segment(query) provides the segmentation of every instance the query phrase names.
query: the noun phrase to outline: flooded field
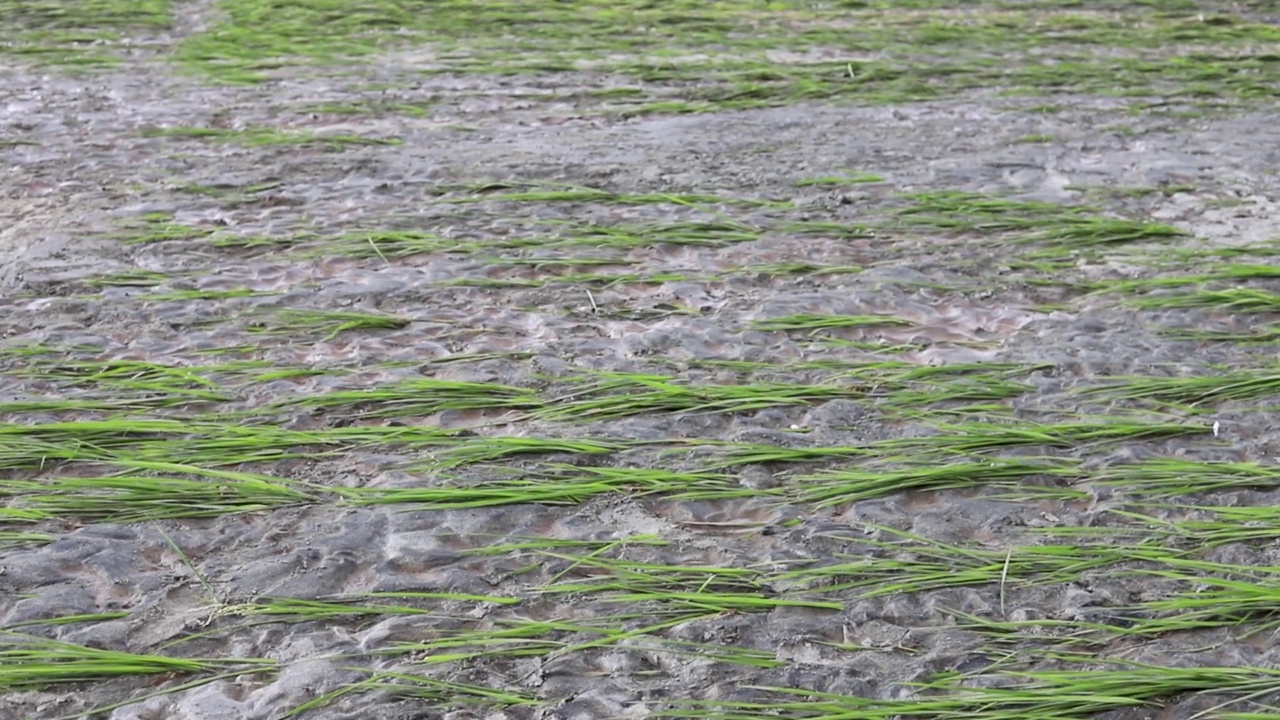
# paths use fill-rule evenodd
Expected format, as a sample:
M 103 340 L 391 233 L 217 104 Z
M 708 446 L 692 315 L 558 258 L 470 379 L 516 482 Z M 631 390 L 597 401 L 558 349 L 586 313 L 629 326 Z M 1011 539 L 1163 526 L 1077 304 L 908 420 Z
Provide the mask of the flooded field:
M 604 719 L 795 720 L 1256 720 L 1280 716 L 1280 410 L 1280 121 L 1280 14 L 1271 2 L 620 2 L 169 0 L 0 1 L 0 598 L 0 719 L 219 720 Z

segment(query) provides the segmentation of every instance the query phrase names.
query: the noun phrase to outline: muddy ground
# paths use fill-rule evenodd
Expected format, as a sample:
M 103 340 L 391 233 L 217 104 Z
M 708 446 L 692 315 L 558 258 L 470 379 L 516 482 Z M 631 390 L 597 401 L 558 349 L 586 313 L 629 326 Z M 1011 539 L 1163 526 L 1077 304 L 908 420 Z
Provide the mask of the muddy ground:
M 1137 637 L 1110 630 L 1068 646 L 1070 633 L 1163 616 L 1153 603 L 1208 587 L 1153 561 L 1110 556 L 1119 547 L 1165 548 L 1243 571 L 1259 587 L 1272 589 L 1278 548 L 1265 520 L 1256 536 L 1221 544 L 1153 530 L 1230 507 L 1275 507 L 1278 492 L 1263 482 L 1160 497 L 1129 493 L 1110 469 L 1157 460 L 1272 465 L 1280 430 L 1267 394 L 1160 405 L 1079 391 L 1128 380 L 1274 373 L 1274 343 L 1179 336 L 1169 331 L 1264 332 L 1272 315 L 1221 308 L 1140 308 L 1108 282 L 1192 274 L 1219 262 L 1270 263 L 1280 230 L 1280 129 L 1273 97 L 1202 108 L 1080 92 L 1007 95 L 998 88 L 964 88 L 939 99 L 867 105 L 851 97 L 685 114 L 626 113 L 565 87 L 620 82 L 594 75 L 409 74 L 413 51 L 400 49 L 348 67 L 282 73 L 256 85 L 225 85 L 168 66 L 163 49 L 216 20 L 217 6 L 177 5 L 175 26 L 116 66 L 77 72 L 9 55 L 0 66 L 0 417 L 0 474 L 9 511 L 0 558 L 0 617 L 11 649 L 44 637 L 86 648 L 208 660 L 201 668 L 85 677 L 45 686 L 9 682 L 0 717 L 129 719 L 419 718 L 962 717 L 891 704 L 958 691 L 910 685 L 963 674 L 972 687 L 1007 684 L 1011 673 L 1134 662 L 1174 668 L 1274 668 L 1280 660 L 1268 611 Z M 191 476 L 191 466 L 257 473 L 301 486 L 307 497 L 262 508 L 218 506 L 203 518 L 131 503 L 88 510 L 37 497 L 41 482 L 123 473 L 112 451 L 171 466 L 129 466 L 131 476 Z M 367 505 L 326 489 L 411 489 L 574 478 L 589 467 L 715 474 L 705 498 L 619 486 L 557 500 L 448 508 L 407 500 Z M 954 228 L 912 222 L 919 193 L 954 193 L 1067 207 L 1186 233 L 1092 246 L 1021 241 L 1033 232 L 965 215 Z M 760 407 L 653 410 L 617 417 L 541 412 L 609 389 L 574 390 L 593 372 L 659 374 L 687 386 L 828 385 L 842 394 Z M 1072 469 L 990 483 L 985 475 L 806 502 L 801 478 L 829 471 L 1048 460 Z M 442 407 L 378 414 L 407 395 L 313 408 L 303 399 L 404 385 L 424 379 L 529 388 L 539 399 L 528 407 Z M 428 448 L 377 437 L 216 459 L 195 442 L 261 425 L 304 433 L 366 427 L 438 430 L 459 442 Z M 1190 685 L 1128 706 L 1063 708 L 1056 717 L 1185 718 L 1268 712 L 1277 694 Z M 1026 428 L 1123 418 L 1155 431 L 955 452 L 926 442 L 963 422 Z M 973 398 L 914 400 L 880 391 L 911 368 L 978 368 Z M 600 441 L 598 451 L 512 453 L 460 462 L 452 454 L 493 437 Z M 210 385 L 130 384 L 87 374 L 121 361 L 191 370 Z M 391 328 L 287 323 L 286 309 L 337 310 L 394 317 Z M 767 602 L 729 607 L 632 592 L 657 576 L 668 592 L 739 591 Z M 1042 546 L 1070 547 L 1082 564 L 1055 573 L 1017 567 L 1018 553 Z M 283 599 L 415 610 L 269 615 L 261 603 Z M 849 457 L 724 462 L 736 450 L 850 448 Z M 760 321 L 801 316 L 878 317 L 832 330 L 771 330 Z M 589 240 L 599 228 L 682 233 L 623 246 Z M 429 111 L 314 112 L 314 105 L 378 101 Z M 236 134 L 253 127 L 350 139 L 312 142 Z M 888 703 L 838 714 L 817 692 Z M 715 711 L 683 700 L 794 703 Z M 1018 388 L 983 398 L 988 365 Z M 416 233 L 423 250 L 399 252 L 395 233 Z M 842 563 L 853 569 L 810 577 L 787 573 Z M 962 578 L 959 548 L 985 556 Z M 200 425 L 205 434 L 144 424 L 164 420 Z M 636 631 L 601 643 L 593 626 Z M 121 422 L 92 436 L 75 422 Z M 568 186 L 604 191 L 592 196 L 553 196 Z M 1267 278 L 1225 284 L 1276 291 Z M 520 237 L 587 241 L 520 245 Z M 228 135 L 169 132 L 176 128 L 227 130 Z M 598 565 L 599 557 L 658 567 Z M 1006 628 L 965 626 L 971 615 Z

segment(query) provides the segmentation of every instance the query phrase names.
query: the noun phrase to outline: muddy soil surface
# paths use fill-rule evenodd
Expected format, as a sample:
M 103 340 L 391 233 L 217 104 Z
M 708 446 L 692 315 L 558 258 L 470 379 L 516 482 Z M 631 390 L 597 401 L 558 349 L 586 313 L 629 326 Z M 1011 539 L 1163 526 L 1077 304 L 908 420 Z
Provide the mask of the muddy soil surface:
M 1229 393 L 1223 387 L 1274 380 L 1273 313 L 1203 295 L 1247 288 L 1265 301 L 1280 232 L 1280 125 L 1269 97 L 1188 112 L 1101 94 L 1010 95 L 975 87 L 939 99 L 868 105 L 846 98 L 687 114 L 618 113 L 560 88 L 603 81 L 587 75 L 512 77 L 475 72 L 399 82 L 413 53 L 402 49 L 350 68 L 314 68 L 236 87 L 172 69 L 155 53 L 216 19 L 217 6 L 176 5 L 174 28 L 119 66 L 76 73 L 10 56 L 0 72 L 0 477 L 0 617 L 8 650 L 73 648 L 56 683 L 19 682 L 21 664 L 4 666 L 0 718 L 104 717 L 115 720 L 281 718 L 987 717 L 977 704 L 948 710 L 925 701 L 1049 681 L 1017 673 L 1107 672 L 1124 663 L 1260 674 L 1256 691 L 1188 681 L 1134 703 L 1065 706 L 1058 717 L 1191 718 L 1266 711 L 1276 701 L 1274 625 L 1265 606 L 1226 611 L 1164 603 L 1248 581 L 1273 598 L 1280 523 L 1239 509 L 1277 507 L 1273 462 L 1280 434 L 1269 390 Z M 95 652 L 125 653 L 143 668 L 114 673 L 89 668 Z M 1105 241 L 1055 234 L 1084 217 Z M 155 657 L 195 659 L 188 668 L 145 662 Z M 350 114 L 314 110 L 343 103 L 367 108 Z

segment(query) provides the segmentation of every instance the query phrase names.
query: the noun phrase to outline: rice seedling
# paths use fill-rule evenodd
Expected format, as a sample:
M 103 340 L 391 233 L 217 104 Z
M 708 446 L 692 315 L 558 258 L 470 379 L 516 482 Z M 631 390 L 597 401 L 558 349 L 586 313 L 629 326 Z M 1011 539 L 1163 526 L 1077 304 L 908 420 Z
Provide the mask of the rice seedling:
M 498 707 L 535 706 L 542 703 L 533 693 L 509 691 L 436 679 L 425 675 L 379 671 L 357 685 L 352 691 L 378 691 L 387 693 L 393 696 L 437 703 L 481 703 Z
M 90 522 L 138 522 L 151 520 L 196 517 L 213 517 L 238 512 L 255 511 L 317 501 L 316 495 L 279 479 L 250 473 L 213 470 L 178 464 L 134 460 L 129 462 L 103 463 L 125 467 L 120 474 L 98 477 L 53 476 L 31 481 L 7 480 L 0 484 L 0 496 L 8 496 L 16 507 L 50 518 L 73 518 Z
M 884 177 L 868 173 L 854 173 L 846 176 L 828 176 L 812 178 L 797 181 L 793 184 L 797 187 L 824 186 L 838 186 L 855 185 L 884 182 Z
M 487 182 L 473 185 L 444 189 L 454 191 L 461 194 L 446 195 L 444 201 L 451 203 L 469 203 L 497 201 L 534 203 L 569 202 L 632 205 L 666 204 L 694 207 L 713 207 L 721 205 L 748 207 L 788 207 L 789 203 L 750 198 L 728 197 L 713 195 L 681 193 L 641 193 L 637 194 L 619 193 L 588 187 L 542 183 Z
M 114 238 L 127 245 L 139 245 L 165 242 L 193 240 L 208 237 L 214 232 L 210 229 L 193 227 L 173 222 L 169 215 L 147 215 L 130 222 L 122 223 L 122 229 L 113 234 Z
M 409 469 L 447 469 L 532 455 L 544 455 L 563 454 L 589 456 L 601 456 L 628 449 L 641 443 L 598 440 L 586 438 L 570 438 L 503 436 L 484 436 L 435 443 L 441 446 L 429 459 L 407 463 Z
M 1244 370 L 1211 376 L 1157 378 L 1153 377 L 1111 377 L 1106 385 L 1079 388 L 1078 394 L 1085 396 L 1099 396 L 1114 400 L 1131 400 L 1140 399 L 1176 404 L 1189 409 L 1229 401 L 1258 401 L 1280 393 L 1280 373 L 1274 374 L 1252 370 Z
M 1209 628 L 1233 628 L 1238 635 L 1245 636 L 1273 632 L 1280 626 L 1276 604 L 1280 596 L 1280 570 L 1273 568 L 1231 566 L 1185 558 L 1169 558 L 1164 562 L 1165 568 L 1147 569 L 1143 574 L 1182 582 L 1187 589 L 1179 593 L 1143 603 L 1139 608 L 1148 618 L 1132 629 L 1132 634 L 1163 635 L 1173 632 Z
M 1107 421 L 1084 421 L 1055 424 L 1023 423 L 996 423 L 974 422 L 936 425 L 939 434 L 888 440 L 877 443 L 872 447 L 881 450 L 923 452 L 934 451 L 956 454 L 976 453 L 1005 448 L 1036 446 L 1050 448 L 1080 448 L 1108 443 L 1211 434 L 1211 428 L 1196 424 L 1111 420 Z
M 710 614 L 737 612 L 768 611 L 789 606 L 838 611 L 844 608 L 843 603 L 806 597 L 798 593 L 786 596 L 773 591 L 759 571 L 745 568 L 662 565 L 607 557 L 600 551 L 585 555 L 571 555 L 542 550 L 538 554 L 568 562 L 569 566 L 550 583 L 537 589 L 542 594 L 593 596 L 598 593 L 604 602 L 641 602 L 676 608 L 672 612 L 698 611 Z M 580 580 L 565 578 L 581 570 L 586 577 Z
M 362 604 L 355 598 L 312 600 L 293 598 L 268 598 L 258 599 L 251 603 L 219 605 L 214 612 L 214 618 L 232 617 L 271 618 L 273 622 L 300 622 L 323 621 L 345 618 L 376 618 L 395 615 L 417 616 L 431 614 L 431 610 L 412 606 L 385 604 Z
M 91 287 L 152 287 L 173 279 L 173 273 L 163 273 L 137 269 L 89 278 L 84 282 Z
M 12 372 L 15 376 L 59 380 L 74 386 L 115 394 L 142 393 L 156 399 L 176 399 L 224 402 L 232 399 L 219 383 L 205 376 L 218 368 L 198 368 L 132 360 L 109 360 L 97 362 L 64 360 L 55 363 L 43 362 Z M 226 370 L 237 370 L 244 366 L 229 366 Z
M 1204 331 L 1180 329 L 1166 329 L 1160 331 L 1160 335 L 1172 339 L 1199 342 L 1214 342 L 1244 344 L 1262 344 L 1280 341 L 1280 329 L 1274 329 L 1269 327 L 1247 332 L 1211 331 Z
M 221 673 L 232 667 L 240 673 L 250 674 L 275 671 L 275 662 L 266 659 L 180 658 L 132 653 L 96 648 L 8 631 L 0 630 L 0 690 L 9 691 L 37 690 L 57 685 L 97 681 L 108 678 L 147 675 L 176 674 L 180 675 Z
M 261 312 L 262 319 L 254 319 L 246 326 L 249 332 L 281 336 L 296 336 L 302 334 L 322 334 L 324 342 L 332 340 L 344 332 L 357 331 L 400 329 L 409 325 L 410 319 L 383 314 L 360 312 L 294 308 L 281 308 Z
M 1017 201 L 962 192 L 931 192 L 910 194 L 903 196 L 910 204 L 897 210 L 899 227 L 911 229 L 929 229 L 957 233 L 980 233 L 988 235 L 1013 235 L 1018 242 L 1049 244 L 1075 248 L 1186 237 L 1184 232 L 1171 226 L 1139 221 L 1093 216 L 1091 208 L 1062 206 L 1049 203 Z
M 975 585 L 1026 587 L 1071 582 L 1087 571 L 1130 563 L 1132 547 L 1065 545 L 1031 545 L 1002 550 L 969 547 L 945 543 L 881 525 L 867 524 L 863 530 L 887 536 L 889 540 L 877 540 L 872 535 L 854 536 L 829 535 L 832 539 L 847 541 L 855 552 L 834 554 L 831 558 L 815 558 L 811 566 L 777 573 L 769 577 L 770 583 L 812 588 L 828 595 L 855 589 L 861 599 Z
M 1015 488 L 1029 479 L 1042 478 L 1071 479 L 1080 475 L 1076 463 L 1027 459 L 1012 460 L 996 459 L 970 463 L 960 459 L 926 466 L 889 469 L 863 468 L 844 468 L 823 470 L 812 474 L 793 476 L 789 484 L 796 488 L 797 499 L 823 507 L 877 497 L 910 490 L 965 488 L 977 487 Z
M 230 424 L 211 420 L 195 421 L 119 418 L 109 420 L 62 422 L 35 424 L 0 423 L 0 468 L 45 470 L 66 463 L 111 463 L 164 462 L 185 464 L 206 469 L 299 457 L 317 458 L 368 445 L 438 446 L 456 442 L 446 433 L 429 428 L 391 427 L 349 427 L 305 432 L 288 430 L 269 424 Z
M 584 421 L 614 419 L 656 412 L 695 413 L 745 412 L 774 407 L 812 404 L 823 400 L 847 397 L 861 397 L 865 391 L 863 387 L 845 384 L 805 385 L 778 383 L 764 383 L 749 385 L 685 384 L 672 377 L 660 375 L 615 373 L 599 373 L 596 379 L 586 381 L 586 387 L 546 399 L 543 406 L 529 414 L 534 419 L 560 421 Z
M 1119 464 L 1093 471 L 1090 475 L 1090 481 L 1096 484 L 1118 488 L 1127 495 L 1142 498 L 1166 498 L 1197 493 L 1246 488 L 1271 489 L 1280 485 L 1280 472 L 1269 467 L 1249 462 L 1197 462 L 1174 458 L 1157 458 L 1137 463 Z
M 871 238 L 876 236 L 876 229 L 868 225 L 818 220 L 791 220 L 781 223 L 776 231 L 792 235 L 829 237 L 839 239 Z M 896 252 L 894 247 L 885 247 L 886 257 L 894 257 Z
M 730 218 L 711 221 L 692 221 L 613 226 L 566 226 L 561 236 L 548 242 L 544 247 L 563 249 L 582 247 L 617 249 L 627 249 L 665 244 L 686 246 L 719 248 L 738 243 L 755 241 L 761 238 L 762 229 Z
M 559 483 L 537 480 L 509 480 L 478 486 L 452 485 L 435 487 L 346 489 L 341 491 L 350 503 L 357 505 L 404 503 L 414 503 L 428 509 L 458 509 L 520 504 L 554 504 L 577 505 L 594 496 L 603 495 L 623 489 L 626 485 L 601 481 L 567 480 Z
M 936 680 L 906 684 L 918 692 L 906 699 L 885 700 L 822 692 L 813 689 L 772 686 L 751 686 L 759 693 L 755 700 L 720 699 L 677 702 L 674 709 L 656 713 L 660 717 L 697 718 L 701 720 L 742 720 L 765 717 L 813 720 L 892 720 L 896 718 L 922 718 L 992 720 L 1024 720 L 1028 718 L 1084 719 L 1124 711 L 1152 713 L 1171 706 L 1172 699 L 1188 695 L 1200 695 L 1219 700 L 1216 711 L 1280 691 L 1280 671 L 1257 667 L 1175 667 L 1062 655 L 1063 660 L 1089 669 L 1032 670 L 997 670 L 983 676 L 981 686 L 965 675 L 945 676 Z
M 315 133 L 266 128 L 227 129 L 223 128 L 175 126 L 175 127 L 156 128 L 143 131 L 142 136 L 147 137 L 215 140 L 240 143 L 251 147 L 277 145 L 312 145 L 325 147 L 336 151 L 355 145 L 399 145 L 402 141 L 397 138 L 372 138 L 348 135 L 319 135 Z
M 718 278 L 725 278 L 742 275 L 787 276 L 819 277 L 833 275 L 855 274 L 862 271 L 863 267 L 848 265 L 823 265 L 801 262 L 743 266 L 719 273 Z
M 33 545 L 47 544 L 56 540 L 55 536 L 44 533 L 6 530 L 0 530 L 0 550 L 6 550 L 12 548 Z M 11 508 L 0 508 L 0 521 L 15 521 L 19 520 L 32 521 L 39 519 L 39 514 L 21 511 Z
M 542 403 L 534 390 L 526 388 L 490 383 L 451 381 L 423 378 L 382 385 L 378 387 L 331 391 L 323 394 L 298 397 L 278 401 L 263 408 L 265 413 L 304 410 L 323 412 L 333 417 L 355 417 L 380 419 L 404 417 L 425 417 L 439 412 L 495 409 L 524 410 L 542 408 Z
M 1280 278 L 1280 266 L 1263 264 L 1228 263 L 1209 265 L 1206 270 L 1194 274 L 1165 277 L 1161 276 L 1102 283 L 1097 283 L 1097 291 L 1111 293 L 1143 293 L 1154 290 L 1173 288 L 1223 281 L 1236 282 L 1243 282 L 1251 280 Z
M 73 615 L 67 615 L 47 618 L 35 619 L 8 624 L 5 629 L 11 631 L 26 627 L 46 625 L 53 626 L 73 625 L 75 624 L 101 622 L 125 618 L 130 615 L 130 611 L 116 611 L 112 612 L 89 613 Z
M 1201 290 L 1188 293 L 1172 295 L 1158 295 L 1135 298 L 1130 302 L 1137 308 L 1146 310 L 1165 309 L 1200 309 L 1223 312 L 1268 313 L 1280 312 L 1280 296 L 1267 291 L 1249 288 L 1231 288 L 1220 290 Z
M 786 463 L 819 462 L 841 459 L 867 457 L 883 457 L 871 449 L 863 447 L 787 447 L 763 444 L 739 443 L 725 443 L 717 445 L 709 445 L 715 452 L 715 458 L 703 467 L 711 471 L 745 465 L 772 463 Z
M 280 292 L 268 291 L 258 291 L 247 289 L 235 289 L 231 290 L 180 290 L 165 292 L 152 292 L 145 296 L 146 301 L 157 302 L 181 302 L 205 300 L 209 301 L 241 298 L 278 296 Z
M 766 332 L 777 331 L 809 330 L 814 331 L 852 327 L 899 326 L 910 326 L 911 322 L 889 315 L 843 316 L 806 314 L 794 315 L 753 321 L 749 324 L 752 329 Z

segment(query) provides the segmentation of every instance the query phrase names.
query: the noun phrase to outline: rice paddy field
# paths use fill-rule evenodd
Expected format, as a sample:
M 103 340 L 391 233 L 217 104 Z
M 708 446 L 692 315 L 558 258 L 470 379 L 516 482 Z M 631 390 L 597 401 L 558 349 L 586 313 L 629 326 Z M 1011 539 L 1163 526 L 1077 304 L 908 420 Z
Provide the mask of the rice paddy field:
M 1280 11 L 1272 1 L 596 0 L 0 0 L 0 720 L 1084 720 L 1260 720 L 1280 717 Z

